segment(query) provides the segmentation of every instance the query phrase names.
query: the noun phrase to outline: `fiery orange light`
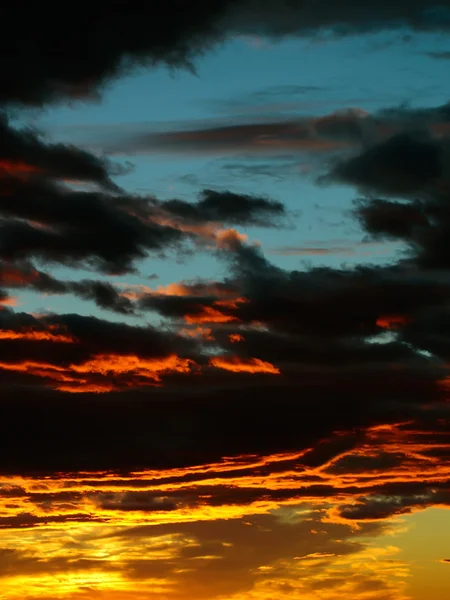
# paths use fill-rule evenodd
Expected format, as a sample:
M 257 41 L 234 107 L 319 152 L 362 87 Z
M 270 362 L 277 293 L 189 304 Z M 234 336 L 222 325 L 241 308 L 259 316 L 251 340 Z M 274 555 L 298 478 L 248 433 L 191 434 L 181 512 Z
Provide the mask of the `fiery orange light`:
M 243 341 L 244 341 L 244 337 L 240 334 L 236 333 L 233 333 L 228 335 L 228 338 L 231 343 L 237 343 Z
M 257 373 L 280 374 L 280 370 L 270 363 L 257 358 L 243 359 L 236 357 L 212 357 L 209 362 L 213 366 L 217 368 L 233 372 Z
M 188 314 L 184 317 L 186 322 L 190 324 L 200 323 L 225 323 L 236 322 L 240 320 L 236 316 L 226 313 L 225 310 L 237 310 L 240 304 L 247 302 L 245 298 L 240 297 L 233 299 L 226 299 L 214 301 L 211 306 L 202 306 L 200 312 L 196 314 Z
M 238 319 L 231 315 L 227 315 L 218 310 L 213 307 L 209 306 L 204 306 L 199 314 L 191 315 L 185 315 L 185 321 L 190 324 L 213 323 L 226 323 L 238 321 Z
M 10 330 L 0 330 L 0 339 L 17 340 L 15 339 L 42 341 L 50 341 L 64 343 L 74 343 L 76 339 L 68 335 L 58 333 L 54 333 L 51 331 L 40 331 L 29 328 L 18 332 Z
M 195 284 L 183 282 L 175 282 L 165 285 L 158 285 L 156 289 L 150 287 L 142 284 L 130 285 L 118 284 L 126 288 L 120 295 L 134 301 L 139 300 L 148 295 L 165 296 L 194 297 L 199 297 L 207 295 L 221 298 L 225 298 L 235 295 L 234 291 L 222 287 L 215 282 L 203 282 L 197 288 Z
M 16 364 L 12 363 L 0 362 L 0 368 L 6 371 L 21 372 L 48 379 L 61 391 L 72 392 L 84 392 L 89 391 L 104 392 L 131 387 L 140 387 L 146 385 L 157 385 L 161 383 L 162 375 L 172 373 L 189 373 L 198 366 L 192 359 L 182 358 L 175 355 L 146 359 L 133 355 L 98 355 L 81 364 L 72 364 L 68 366 L 62 366 L 34 361 L 25 361 Z M 98 380 L 98 376 L 111 378 L 107 380 Z M 120 382 L 114 381 L 117 377 L 121 377 Z
M 378 318 L 376 322 L 376 325 L 381 328 L 393 330 L 391 329 L 397 329 L 409 322 L 408 318 L 402 315 L 386 315 Z
M 120 374 L 132 372 L 139 376 L 160 381 L 160 374 L 166 372 L 190 372 L 193 365 L 195 364 L 193 360 L 181 358 L 173 354 L 166 357 L 158 358 L 144 359 L 134 355 L 99 355 L 92 359 L 81 365 L 72 365 L 71 369 L 78 373 L 98 373 L 103 375 L 112 374 Z

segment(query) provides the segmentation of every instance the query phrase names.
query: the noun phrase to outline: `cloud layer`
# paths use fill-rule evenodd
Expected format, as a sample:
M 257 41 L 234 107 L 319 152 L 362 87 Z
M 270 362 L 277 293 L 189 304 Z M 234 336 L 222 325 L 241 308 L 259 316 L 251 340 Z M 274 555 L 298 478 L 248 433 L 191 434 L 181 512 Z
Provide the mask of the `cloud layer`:
M 365 244 L 395 241 L 405 248 L 389 265 L 289 270 L 276 265 L 250 236 L 252 227 L 280 229 L 289 224 L 290 213 L 278 199 L 213 188 L 199 190 L 195 201 L 131 194 L 118 183 L 127 170 L 96 154 L 71 145 L 53 144 L 36 131 L 19 129 L 9 117 L 12 109 L 99 97 L 109 81 L 135 68 L 165 64 L 178 69 L 231 35 L 293 36 L 331 34 L 344 36 L 405 26 L 421 31 L 447 31 L 449 3 L 442 1 L 436 10 L 423 0 L 378 3 L 376 9 L 354 2 L 232 1 L 180 3 L 171 0 L 158 8 L 114 1 L 107 9 L 93 2 L 56 27 L 54 8 L 8 4 L 6 23 L 0 44 L 0 295 L 0 588 L 7 599 L 146 600 L 151 597 L 248 600 L 283 597 L 405 600 L 409 567 L 396 545 L 379 541 L 397 533 L 404 519 L 426 509 L 450 509 L 449 370 L 450 358 L 449 265 L 449 105 L 421 110 L 394 107 L 371 115 L 355 110 L 282 122 L 232 124 L 133 136 L 115 148 L 173 153 L 289 152 L 293 158 L 303 151 L 327 155 L 326 172 L 318 178 L 323 185 L 344 184 L 356 198 L 351 218 L 361 226 Z M 224 268 L 222 277 L 175 281 L 167 285 L 126 282 L 144 259 L 186 256 L 207 252 Z M 62 312 L 39 314 L 19 310 L 18 297 L 29 292 L 93 301 L 103 317 Z M 64 277 L 51 271 L 57 266 L 70 267 Z

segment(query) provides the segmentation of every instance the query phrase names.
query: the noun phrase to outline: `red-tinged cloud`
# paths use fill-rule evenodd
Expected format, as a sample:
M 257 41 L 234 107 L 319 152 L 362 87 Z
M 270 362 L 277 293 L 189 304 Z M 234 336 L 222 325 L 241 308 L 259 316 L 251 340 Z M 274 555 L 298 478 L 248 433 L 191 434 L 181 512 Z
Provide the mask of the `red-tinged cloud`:
M 188 324 L 217 323 L 215 324 L 232 323 L 240 320 L 232 312 L 236 312 L 239 306 L 247 302 L 246 298 L 236 298 L 229 300 L 216 300 L 212 302 L 211 306 L 207 305 L 197 305 L 195 312 L 186 312 L 183 317 Z
M 401 315 L 386 315 L 379 317 L 376 321 L 376 325 L 381 328 L 386 329 L 394 330 L 400 328 L 410 320 L 406 317 Z
M 179 333 L 183 336 L 194 338 L 201 338 L 207 341 L 212 341 L 215 339 L 211 327 L 205 327 L 198 325 L 200 326 L 186 327 L 180 329 Z
M 413 124 L 419 130 L 427 131 L 438 140 L 448 135 L 447 110 L 445 106 L 424 110 L 397 108 L 370 113 L 358 108 L 345 109 L 321 116 L 298 117 L 294 120 L 281 117 L 277 120 L 249 117 L 244 122 L 242 117 L 206 122 L 185 122 L 182 129 L 178 123 L 171 128 L 169 123 L 166 131 L 142 133 L 128 132 L 126 124 L 117 134 L 116 141 L 111 135 L 101 146 L 120 154 L 151 153 L 215 155 L 226 156 L 266 156 L 267 163 L 263 166 L 250 164 L 245 160 L 224 163 L 224 171 L 237 171 L 244 176 L 267 175 L 277 177 L 282 170 L 278 161 L 271 163 L 269 158 L 279 155 L 287 157 L 285 164 L 292 173 L 301 174 L 300 156 L 307 155 L 310 160 L 319 161 L 328 156 L 347 157 L 359 151 L 362 144 L 368 148 L 377 143 L 388 145 Z M 238 100 L 223 101 L 228 114 L 232 114 L 256 99 L 243 96 L 240 104 Z M 333 174 L 333 179 L 356 177 L 348 169 L 345 173 L 339 164 Z M 272 89 L 259 90 L 257 97 L 271 97 Z M 351 164 L 356 163 L 357 156 Z
M 0 362 L 0 370 L 18 372 L 43 379 L 48 384 L 63 392 L 108 392 L 112 390 L 160 384 L 163 375 L 174 373 L 191 373 L 196 366 L 193 360 L 172 355 L 160 358 L 146 359 L 131 355 L 98 355 L 83 363 L 64 366 L 28 361 L 15 364 Z M 68 341 L 64 339 L 55 341 Z
M 218 154 L 222 156 L 239 152 L 250 154 L 261 154 L 312 153 L 322 153 L 336 151 L 350 145 L 350 141 L 327 138 L 315 130 L 314 120 L 309 121 L 300 119 L 292 122 L 283 121 L 277 122 L 238 124 L 233 124 L 205 129 L 194 129 L 195 123 L 191 124 L 192 129 L 188 131 L 179 131 L 154 134 L 139 134 L 109 146 L 111 150 L 122 152 L 184 154 L 214 155 Z
M 36 167 L 20 161 L 15 162 L 10 160 L 0 159 L 0 180 L 5 174 L 23 177 L 40 172 L 40 170 Z
M 232 316 L 233 315 L 224 314 L 221 310 L 214 307 L 206 306 L 202 306 L 196 314 L 187 314 L 183 317 L 188 324 L 199 324 L 204 323 L 208 324 L 215 323 L 228 323 L 232 322 L 237 321 L 237 318 Z
M 4 262 L 0 266 L 0 285 L 9 288 L 17 288 L 30 286 L 37 282 L 40 278 L 40 272 L 31 265 L 21 264 L 15 264 Z
M 238 357 L 218 357 L 210 358 L 210 364 L 216 368 L 237 373 L 255 373 L 280 374 L 280 370 L 272 364 L 257 358 L 246 359 L 242 359 Z
M 190 297 L 208 297 L 221 299 L 236 296 L 238 289 L 229 283 L 215 281 L 199 280 L 176 282 L 165 285 L 158 285 L 155 289 L 146 285 L 140 284 L 135 285 L 119 284 L 124 290 L 121 295 L 135 301 L 141 300 L 151 295 L 159 296 Z
M 59 333 L 57 327 L 51 327 L 47 330 L 33 330 L 33 328 L 24 328 L 20 331 L 6 330 L 0 330 L 0 340 L 20 340 L 43 341 L 51 341 L 61 343 L 75 343 L 77 340 L 70 336 L 63 333 Z
M 236 333 L 232 333 L 228 335 L 228 338 L 231 343 L 237 343 L 243 341 L 244 341 L 244 337 L 240 334 Z
M 386 140 L 402 131 L 407 123 L 413 119 L 436 135 L 441 135 L 446 132 L 445 112 L 438 109 L 419 112 L 406 109 L 386 110 L 371 114 L 359 108 L 350 108 L 319 116 L 299 117 L 294 120 L 280 117 L 277 121 L 261 118 L 244 121 L 240 118 L 209 122 L 187 122 L 182 129 L 143 133 L 127 133 L 125 126 L 116 141 L 109 139 L 107 143 L 110 150 L 126 153 L 150 153 L 224 155 L 244 154 L 249 155 L 288 155 L 293 166 L 301 154 L 314 155 L 347 153 L 359 150 L 361 142 L 368 144 Z M 273 89 L 259 90 L 257 98 L 243 96 L 240 104 L 238 100 L 223 101 L 228 113 L 233 113 L 259 98 L 270 99 Z M 279 164 L 263 168 L 262 173 L 275 175 Z M 248 174 L 259 173 L 248 166 Z M 246 173 L 246 167 L 243 163 L 241 172 Z M 282 89 L 279 96 L 284 97 Z
M 70 145 L 48 143 L 44 138 L 35 131 L 29 128 L 19 129 L 12 127 L 5 115 L 0 115 L 0 136 L 2 140 L 0 147 L 0 177 L 3 189 L 8 189 L 8 184 L 5 180 L 5 176 L 14 176 L 25 180 L 29 177 L 45 176 L 63 181 L 72 179 L 83 183 L 94 183 L 110 190 L 119 189 L 112 182 L 110 176 L 115 170 L 115 174 L 120 174 L 120 169 L 116 169 L 106 161 L 94 155 Z

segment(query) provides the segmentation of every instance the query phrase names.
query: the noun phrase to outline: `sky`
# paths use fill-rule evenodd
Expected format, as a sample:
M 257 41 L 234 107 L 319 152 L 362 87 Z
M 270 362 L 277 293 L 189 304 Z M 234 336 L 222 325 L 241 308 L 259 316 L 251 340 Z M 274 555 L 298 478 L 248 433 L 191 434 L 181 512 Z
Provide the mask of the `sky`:
M 450 0 L 418 0 L 376 3 L 285 0 L 167 0 L 158 8 L 128 0 L 75 6 L 69 21 L 50 4 L 27 7 L 15 2 L 4 8 L 0 60 L 0 600 L 441 600 L 450 596 L 450 308 Z

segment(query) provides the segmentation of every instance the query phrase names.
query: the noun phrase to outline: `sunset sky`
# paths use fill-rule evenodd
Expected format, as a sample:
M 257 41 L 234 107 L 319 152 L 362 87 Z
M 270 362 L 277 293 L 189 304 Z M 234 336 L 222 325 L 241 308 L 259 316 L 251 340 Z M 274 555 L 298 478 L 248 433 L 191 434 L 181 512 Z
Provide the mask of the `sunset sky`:
M 190 0 L 89 2 L 71 6 L 16 1 L 1 10 L 0 68 L 0 600 L 447 600 L 450 590 L 450 0 L 379 0 L 377 4 L 346 0 Z

